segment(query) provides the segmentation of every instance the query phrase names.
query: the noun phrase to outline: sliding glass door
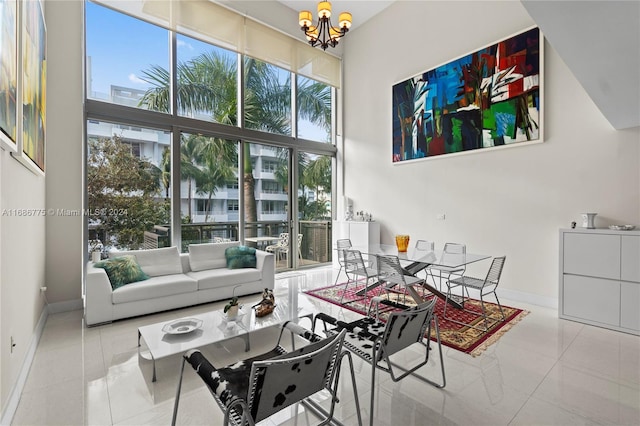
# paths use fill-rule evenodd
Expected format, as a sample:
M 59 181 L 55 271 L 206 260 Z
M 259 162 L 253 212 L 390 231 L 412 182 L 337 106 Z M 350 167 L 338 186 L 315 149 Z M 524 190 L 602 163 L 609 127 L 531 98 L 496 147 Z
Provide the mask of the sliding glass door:
M 289 194 L 289 149 L 255 143 L 247 143 L 244 150 L 243 167 L 243 184 L 245 220 L 245 243 L 273 253 L 276 259 L 276 270 L 283 270 L 291 267 L 289 252 L 290 221 L 291 217 Z
M 332 157 L 304 152 L 299 152 L 298 157 L 298 178 L 297 182 L 298 188 L 298 222 L 297 226 L 299 242 L 298 255 L 298 266 L 312 265 L 331 261 L 331 251 L 332 243 L 331 239 L 332 195 Z

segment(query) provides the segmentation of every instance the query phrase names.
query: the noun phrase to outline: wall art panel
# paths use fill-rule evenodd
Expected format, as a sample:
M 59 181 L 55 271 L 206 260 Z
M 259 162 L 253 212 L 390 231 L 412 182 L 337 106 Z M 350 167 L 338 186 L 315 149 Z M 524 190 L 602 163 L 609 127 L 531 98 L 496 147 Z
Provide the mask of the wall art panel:
M 537 27 L 525 31 L 396 84 L 392 87 L 393 107 L 393 137 L 392 162 L 398 163 L 450 154 L 475 151 L 482 149 L 517 144 L 523 142 L 542 142 L 542 98 L 543 44 L 541 32 Z
M 18 76 L 18 66 L 17 59 L 18 53 L 17 0 L 0 0 L 0 145 L 12 151 L 16 151 L 17 141 L 17 98 Z

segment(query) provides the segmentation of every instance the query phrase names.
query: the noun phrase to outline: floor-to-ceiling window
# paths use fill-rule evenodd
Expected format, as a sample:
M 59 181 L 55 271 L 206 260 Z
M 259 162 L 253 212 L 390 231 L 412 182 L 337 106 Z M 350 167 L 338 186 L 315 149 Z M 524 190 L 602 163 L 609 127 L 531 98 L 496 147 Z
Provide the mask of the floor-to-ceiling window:
M 239 236 L 238 227 L 239 214 L 237 181 L 238 159 L 237 142 L 211 136 L 182 132 L 180 138 L 180 219 L 182 251 L 188 251 L 188 245 L 208 242 L 237 241 Z
M 169 236 L 164 227 L 169 226 L 171 198 L 170 190 L 170 159 L 167 154 L 170 144 L 170 135 L 167 131 L 100 120 L 88 120 L 87 125 L 87 153 L 86 176 L 89 251 L 106 251 L 111 248 L 123 248 L 138 249 L 167 246 L 171 243 Z
M 173 31 L 86 0 L 87 208 L 101 211 L 110 203 L 131 215 L 128 219 L 100 216 L 89 219 L 89 247 L 104 250 L 135 249 L 177 245 L 184 252 L 191 243 L 237 240 L 263 248 L 277 244 L 280 234 L 291 234 L 289 246 L 279 257 L 278 269 L 330 261 L 331 160 L 335 155 L 333 122 L 335 115 L 335 89 L 324 83 L 218 45 L 206 36 L 200 37 L 193 31 Z M 306 168 L 316 164 L 319 158 L 327 168 L 329 184 L 307 176 Z M 127 171 L 118 169 L 118 164 L 128 164 Z M 315 221 L 323 223 L 318 227 L 307 224 Z M 140 176 L 130 179 L 134 169 Z M 325 235 L 321 238 L 317 235 L 321 227 Z M 330 244 L 310 244 L 322 240 Z

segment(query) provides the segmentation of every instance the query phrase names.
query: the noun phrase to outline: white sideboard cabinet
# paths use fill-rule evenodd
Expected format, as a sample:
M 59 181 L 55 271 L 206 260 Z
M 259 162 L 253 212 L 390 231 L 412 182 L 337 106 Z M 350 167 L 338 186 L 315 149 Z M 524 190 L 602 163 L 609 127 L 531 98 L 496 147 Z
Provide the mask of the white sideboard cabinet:
M 625 332 L 640 335 L 640 231 L 617 231 L 606 229 L 560 229 L 559 292 L 559 317 Z
M 337 240 L 340 239 L 350 239 L 353 246 L 365 247 L 371 244 L 380 244 L 380 226 L 379 222 L 371 221 L 372 222 L 362 221 L 333 221 L 333 243 L 334 247 Z M 333 263 L 334 267 L 339 267 L 338 260 L 335 251 L 333 254 Z

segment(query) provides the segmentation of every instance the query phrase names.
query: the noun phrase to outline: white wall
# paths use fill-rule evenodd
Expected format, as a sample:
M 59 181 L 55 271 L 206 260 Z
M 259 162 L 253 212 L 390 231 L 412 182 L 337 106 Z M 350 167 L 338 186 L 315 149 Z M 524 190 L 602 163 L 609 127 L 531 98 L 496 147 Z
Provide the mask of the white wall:
M 2 258 L 0 265 L 0 372 L 0 405 L 4 414 L 9 395 L 17 379 L 33 338 L 33 334 L 44 307 L 44 300 L 39 291 L 44 282 L 45 270 L 45 218 L 41 216 L 25 216 L 20 212 L 39 211 L 45 208 L 45 179 L 31 172 L 4 150 L 0 150 L 0 210 L 2 217 L 0 224 L 0 251 Z M 10 344 L 12 335 L 16 345 L 12 354 Z
M 48 38 L 46 176 L 42 177 L 32 173 L 14 159 L 7 151 L 0 150 L 0 212 L 5 212 L 0 221 L 0 405 L 2 409 L 0 416 L 11 415 L 8 405 L 16 402 L 8 399 L 16 388 L 24 364 L 33 353 L 29 353 L 30 346 L 37 336 L 45 301 L 39 288 L 46 284 L 48 302 L 59 305 L 61 309 L 81 308 L 82 248 L 82 218 L 58 215 L 33 217 L 15 216 L 10 213 L 14 209 L 80 209 L 82 196 L 82 128 L 83 120 L 82 97 L 82 1 L 46 0 L 45 5 L 45 17 Z M 12 335 L 17 345 L 11 355 L 9 344 Z
M 50 83 L 47 88 L 47 159 L 48 165 L 46 191 L 47 209 L 77 211 L 82 209 L 83 180 L 83 78 L 83 1 L 48 0 L 46 12 L 48 35 L 48 79 Z M 81 308 L 82 261 L 84 253 L 82 239 L 83 217 L 57 213 L 46 217 L 46 269 L 48 302 L 58 304 L 58 309 L 71 308 Z
M 434 240 L 439 248 L 447 241 L 466 243 L 470 252 L 507 256 L 502 282 L 503 291 L 509 295 L 552 306 L 557 303 L 558 275 L 558 229 L 580 220 L 580 212 L 598 212 L 597 227 L 619 222 L 640 225 L 640 128 L 616 132 L 599 111 L 551 46 L 545 44 L 544 143 L 449 156 L 399 165 L 391 164 L 391 86 L 396 83 L 525 29 L 535 24 L 519 2 L 400 1 L 347 36 L 344 41 L 344 194 L 354 200 L 354 209 L 371 212 L 381 224 L 383 242 L 391 243 L 395 233 L 408 233 L 413 237 Z M 486 262 L 470 270 L 482 276 L 488 266 Z M 446 214 L 446 220 L 435 220 L 438 213 Z

